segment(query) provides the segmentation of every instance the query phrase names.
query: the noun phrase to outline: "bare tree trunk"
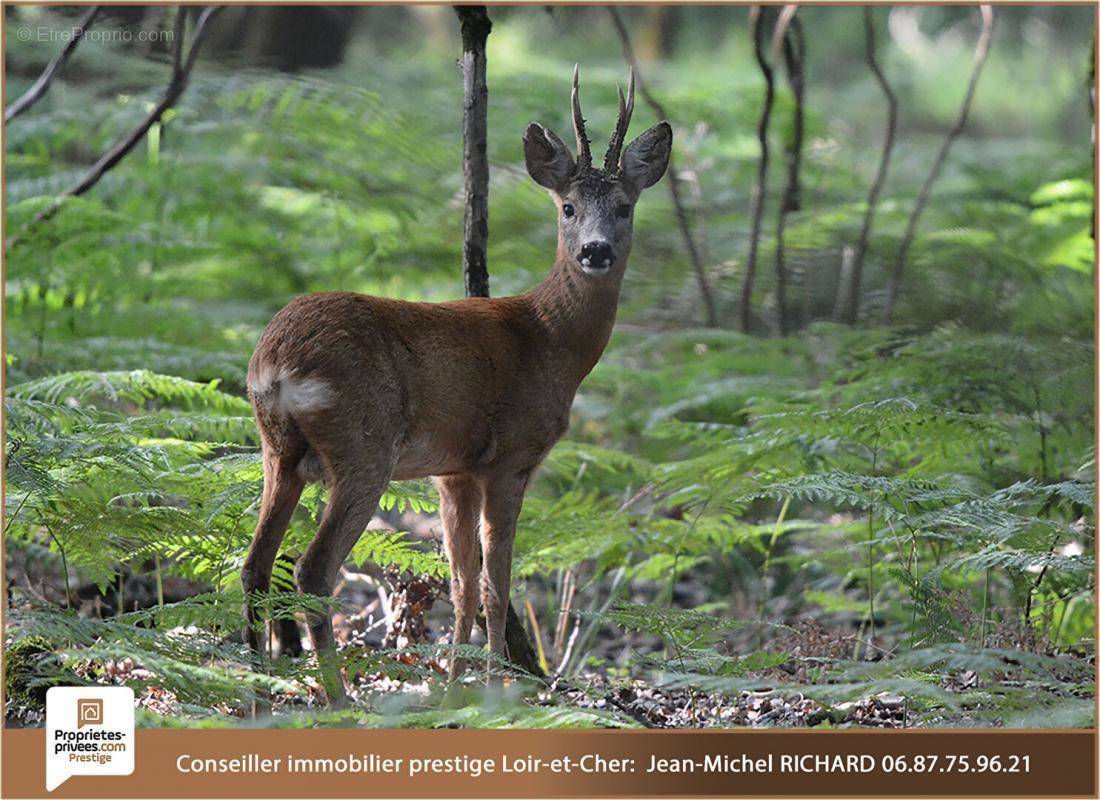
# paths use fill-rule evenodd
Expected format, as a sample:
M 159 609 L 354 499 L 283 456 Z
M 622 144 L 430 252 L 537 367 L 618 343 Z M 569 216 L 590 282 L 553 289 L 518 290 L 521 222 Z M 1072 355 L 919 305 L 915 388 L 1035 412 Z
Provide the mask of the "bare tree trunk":
M 669 177 L 666 181 L 670 194 L 679 228 L 695 274 L 705 312 L 706 325 L 710 327 L 718 327 L 718 317 L 712 290 L 707 279 L 701 254 L 695 240 L 679 188 L 680 177 L 670 153 L 668 167 Z M 643 98 L 659 119 L 669 119 L 664 108 L 649 89 L 640 70 L 628 33 L 617 9 L 613 5 L 607 7 L 620 41 L 625 59 L 633 70 L 637 87 Z
M 93 165 L 81 179 L 55 199 L 53 203 L 40 213 L 21 231 L 6 243 L 5 249 L 9 249 L 18 243 L 30 228 L 53 217 L 69 198 L 82 195 L 91 189 L 139 143 L 151 127 L 158 122 L 166 111 L 175 105 L 187 86 L 210 18 L 221 7 L 209 6 L 204 8 L 197 19 L 191 37 L 191 45 L 184 57 L 183 42 L 186 25 L 187 7 L 180 6 L 177 11 L 175 24 L 172 57 L 172 73 L 168 84 L 158 102 L 132 131 L 121 139 Z
M 765 82 L 764 100 L 757 128 L 757 136 L 760 146 L 760 158 L 758 164 L 757 178 L 752 193 L 752 211 L 749 246 L 740 296 L 740 330 L 744 333 L 750 333 L 752 312 L 751 302 L 764 209 L 769 155 L 767 137 L 774 98 L 774 75 L 764 53 L 763 34 L 763 23 L 764 9 L 754 5 L 750 10 L 750 28 L 757 62 Z
M 487 114 L 488 92 L 486 80 L 486 41 L 492 27 L 485 6 L 456 6 L 455 11 L 460 21 L 463 50 L 461 62 L 464 92 L 463 135 L 463 164 L 465 197 L 463 268 L 466 296 L 489 297 L 489 277 L 487 267 L 488 214 L 488 192 L 489 170 L 487 152 Z
M 460 22 L 463 47 L 462 65 L 464 94 L 463 125 L 463 164 L 465 195 L 463 269 L 466 297 L 489 297 L 489 278 L 487 262 L 489 173 L 487 151 L 487 115 L 488 93 L 486 78 L 486 44 L 492 26 L 485 6 L 456 6 L 454 10 Z M 509 660 L 535 676 L 544 676 L 537 657 L 520 620 L 509 599 L 505 631 L 505 642 Z M 477 616 L 478 625 L 485 629 L 484 618 Z
M 5 109 L 4 118 L 5 124 L 27 110 L 46 94 L 54 78 L 66 64 L 100 11 L 100 6 L 92 6 L 79 21 L 71 38 L 57 55 L 52 59 L 34 84 L 21 96 Z
M 982 27 L 976 46 L 967 90 L 957 120 L 949 131 L 933 164 L 930 172 L 921 188 L 898 249 L 883 319 L 887 325 L 892 323 L 908 252 L 914 239 L 917 225 L 930 196 L 934 184 L 938 178 L 953 143 L 964 129 L 980 75 L 990 49 L 994 13 L 991 5 L 981 5 L 980 10 L 982 21 Z
M 887 122 L 882 152 L 877 172 L 868 194 L 866 209 L 858 242 L 852 256 L 850 281 L 846 293 L 841 294 L 842 308 L 840 319 L 852 326 L 858 321 L 862 284 L 862 272 L 879 197 L 887 176 L 896 134 L 898 101 L 877 60 L 873 14 L 871 6 L 864 6 L 865 58 L 881 88 L 887 102 Z
M 786 219 L 789 212 L 801 210 L 801 190 L 800 173 L 804 136 L 805 107 L 804 102 L 805 74 L 805 39 L 800 21 L 796 16 L 792 16 L 789 23 L 789 29 L 783 37 L 782 46 L 785 69 L 795 101 L 792 138 L 787 151 L 788 170 L 787 183 L 778 216 L 776 235 L 776 295 L 778 331 L 780 336 L 786 336 L 789 331 L 786 303 L 787 273 L 785 259 L 785 235 Z

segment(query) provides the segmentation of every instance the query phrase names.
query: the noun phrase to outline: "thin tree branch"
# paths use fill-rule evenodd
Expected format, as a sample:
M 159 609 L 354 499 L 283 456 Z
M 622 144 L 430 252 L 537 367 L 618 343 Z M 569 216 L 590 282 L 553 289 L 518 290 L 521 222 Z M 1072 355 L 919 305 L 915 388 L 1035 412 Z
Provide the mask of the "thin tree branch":
M 787 31 L 798 10 L 798 5 L 794 4 L 789 4 L 782 7 L 779 12 L 773 32 L 771 46 L 771 57 L 773 62 L 777 62 L 781 56 L 783 48 L 787 38 Z
M 183 12 L 185 8 L 179 7 L 174 22 L 174 33 L 172 53 L 172 74 L 175 75 L 182 71 L 182 67 L 181 61 L 182 55 L 182 43 L 186 34 L 186 26 L 187 14 Z
M 56 198 L 52 204 L 39 214 L 15 237 L 7 242 L 5 249 L 10 249 L 19 242 L 29 229 L 53 217 L 70 198 L 82 195 L 91 189 L 141 141 L 150 128 L 160 120 L 165 112 L 174 106 L 186 88 L 206 31 L 207 23 L 213 14 L 220 10 L 220 6 L 208 6 L 201 12 L 192 31 L 190 48 L 183 57 L 183 35 L 177 35 L 173 45 L 172 61 L 173 71 L 168 84 L 158 102 L 133 130 L 124 136 L 91 167 L 82 178 Z M 182 19 L 187 13 L 187 7 L 180 6 L 177 11 L 176 28 L 177 34 L 185 27 Z
M 62 571 L 64 579 L 66 599 L 66 609 L 72 609 L 72 596 L 69 579 L 67 559 L 65 550 L 59 539 L 55 536 L 49 525 L 43 521 L 42 523 L 50 538 L 54 543 L 58 550 L 61 558 L 62 566 Z M 120 572 L 120 583 L 122 576 Z
M 965 126 L 980 75 L 990 49 L 994 14 L 992 6 L 984 4 L 980 6 L 982 27 L 975 49 L 967 90 L 957 120 L 949 131 L 933 164 L 930 173 L 921 188 L 898 249 L 883 319 L 887 325 L 892 323 L 908 252 L 914 239 L 917 225 L 930 197 L 931 191 L 944 165 L 952 145 Z
M 34 84 L 21 96 L 5 109 L 4 118 L 6 124 L 30 108 L 47 93 L 53 80 L 66 64 L 100 11 L 100 6 L 91 6 L 75 27 L 72 37 L 63 48 L 49 63 Z
M 786 336 L 789 331 L 786 304 L 786 288 L 785 237 L 786 219 L 789 212 L 801 210 L 801 184 L 800 173 L 804 138 L 805 102 L 804 96 L 805 80 L 805 39 L 800 19 L 792 15 L 787 22 L 789 27 L 782 40 L 782 53 L 787 77 L 795 102 L 793 114 L 793 133 L 787 152 L 788 171 L 786 188 L 778 215 L 776 237 L 776 299 L 779 336 Z
M 680 194 L 679 185 L 679 173 L 670 154 L 668 166 L 669 177 L 665 184 L 668 186 L 678 225 L 694 271 L 703 303 L 707 327 L 718 327 L 718 315 L 712 291 L 706 276 L 703 260 L 693 234 L 687 212 Z M 665 109 L 650 90 L 642 74 L 627 31 L 618 11 L 613 5 L 607 8 L 619 38 L 625 59 L 634 71 L 637 89 L 645 101 L 659 119 L 669 119 Z
M 753 41 L 755 57 L 765 82 L 765 91 L 763 105 L 757 127 L 757 136 L 760 148 L 757 176 L 753 189 L 749 249 L 746 261 L 740 299 L 740 330 L 744 333 L 750 333 L 752 313 L 751 303 L 764 209 L 769 155 L 767 137 L 774 98 L 774 75 L 764 53 L 762 22 L 764 11 L 759 5 L 750 8 L 750 30 Z
M 489 164 L 487 154 L 487 116 L 488 90 L 486 80 L 486 44 L 492 26 L 485 6 L 456 6 L 454 10 L 460 22 L 463 47 L 461 63 L 464 93 L 463 134 L 463 167 L 465 198 L 463 263 L 466 296 L 489 297 L 489 277 L 487 266 Z
M 703 263 L 711 263 L 711 253 L 705 213 L 705 203 L 699 173 L 699 166 L 695 158 L 695 153 L 685 146 L 683 150 L 686 163 L 685 168 L 678 174 L 688 186 L 694 211 L 694 217 L 697 228 L 698 252 Z
M 865 54 L 867 63 L 882 91 L 887 104 L 887 124 L 878 169 L 868 194 L 866 209 L 858 242 L 852 256 L 850 281 L 847 290 L 847 296 L 843 301 L 842 320 L 853 326 L 858 319 L 862 285 L 862 272 L 879 197 L 886 180 L 895 140 L 898 117 L 898 100 L 877 59 L 873 13 L 871 6 L 864 6 Z
M 1095 117 L 1096 105 L 1096 89 L 1095 78 L 1096 56 L 1096 38 L 1094 32 L 1089 55 L 1088 79 L 1086 84 L 1090 127 L 1090 155 L 1093 167 L 1093 174 L 1096 175 L 1096 152 L 1095 148 L 1096 130 L 1096 121 Z M 1093 204 L 1093 212 L 1091 222 L 1091 234 L 1093 239 L 1097 239 L 1096 199 L 1094 193 Z M 1095 277 L 1096 269 L 1096 264 L 1094 260 L 1093 271 Z

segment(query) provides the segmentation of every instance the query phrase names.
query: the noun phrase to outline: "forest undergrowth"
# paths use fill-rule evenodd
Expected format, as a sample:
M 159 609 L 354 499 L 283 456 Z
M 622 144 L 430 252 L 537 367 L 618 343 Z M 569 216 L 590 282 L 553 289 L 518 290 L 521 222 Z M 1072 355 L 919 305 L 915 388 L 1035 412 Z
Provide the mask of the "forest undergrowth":
M 683 186 L 703 246 L 721 325 L 701 328 L 698 290 L 667 195 L 654 189 L 638 207 L 635 251 L 612 344 L 577 396 L 569 436 L 553 450 L 529 493 L 516 535 L 513 598 L 545 676 L 518 673 L 471 644 L 462 653 L 508 676 L 502 688 L 446 683 L 450 613 L 434 490 L 426 480 L 393 484 L 345 567 L 333 600 L 296 594 L 290 569 L 316 529 L 326 492 L 310 485 L 293 519 L 264 609 L 283 627 L 309 609 L 331 608 L 353 700 L 347 710 L 325 709 L 311 653 L 269 652 L 258 666 L 246 654 L 239 575 L 263 487 L 257 434 L 243 386 L 248 357 L 267 319 L 294 294 L 330 288 L 434 300 L 461 294 L 461 82 L 441 63 L 378 60 L 366 86 L 353 62 L 334 75 L 210 67 L 196 76 L 183 101 L 97 189 L 26 233 L 6 254 L 5 423 L 6 724 L 41 725 L 45 689 L 59 683 L 132 685 L 139 699 L 139 726 L 481 726 L 485 727 L 932 726 L 1077 727 L 1095 724 L 1095 503 L 1092 170 L 1086 138 L 1078 152 L 1042 137 L 996 137 L 987 130 L 959 142 L 917 234 L 894 324 L 881 323 L 889 275 L 910 207 L 939 139 L 907 126 L 866 258 L 864 302 L 854 326 L 836 321 L 844 252 L 860 231 L 869 166 L 854 166 L 859 148 L 878 146 L 881 110 L 869 103 L 854 125 L 810 105 L 803 205 L 786 220 L 788 337 L 776 335 L 773 216 L 766 216 L 751 334 L 733 331 L 755 160 L 751 137 L 761 86 L 685 60 L 648 67 L 673 116 Z M 7 127 L 7 230 L 20 230 L 142 111 L 159 79 L 155 68 L 119 81 L 117 52 L 86 46 L 50 100 Z M 567 131 L 566 74 L 559 63 L 517 63 L 491 60 L 491 269 L 494 295 L 529 288 L 552 262 L 552 205 L 523 174 L 520 132 L 530 116 Z M 611 52 L 589 77 L 593 127 L 608 123 L 619 65 Z M 778 92 L 776 145 L 788 139 L 793 101 Z M 49 52 L 19 49 L 28 81 Z M 514 48 L 526 29 L 517 21 L 493 33 Z M 989 81 L 1002 80 L 1008 53 L 994 53 Z M 712 98 L 719 84 L 739 102 L 721 106 Z M 844 91 L 875 92 L 868 75 Z

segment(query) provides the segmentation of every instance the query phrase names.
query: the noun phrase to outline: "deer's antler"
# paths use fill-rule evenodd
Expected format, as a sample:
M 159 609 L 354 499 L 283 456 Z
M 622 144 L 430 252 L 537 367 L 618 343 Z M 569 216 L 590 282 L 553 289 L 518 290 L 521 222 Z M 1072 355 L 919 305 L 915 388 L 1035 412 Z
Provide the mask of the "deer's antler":
M 591 167 L 592 159 L 590 145 L 585 128 L 585 121 L 581 112 L 579 93 L 579 65 L 575 65 L 573 79 L 573 84 L 571 100 L 573 121 L 577 144 L 577 159 L 578 171 L 586 171 Z
M 604 169 L 608 172 L 613 172 L 618 170 L 622 147 L 625 141 L 634 106 L 635 86 L 634 71 L 632 67 L 630 70 L 627 97 L 624 97 L 621 87 L 617 86 L 619 103 L 618 117 L 604 160 Z

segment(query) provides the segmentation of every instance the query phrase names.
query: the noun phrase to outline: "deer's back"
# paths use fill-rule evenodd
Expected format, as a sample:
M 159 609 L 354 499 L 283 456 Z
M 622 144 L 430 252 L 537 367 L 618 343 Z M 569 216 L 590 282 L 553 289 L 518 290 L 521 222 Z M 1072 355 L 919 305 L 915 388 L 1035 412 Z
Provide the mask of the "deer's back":
M 318 293 L 297 298 L 280 311 L 264 331 L 249 366 L 249 389 L 262 430 L 287 422 L 306 426 L 320 418 L 371 431 L 380 426 L 397 434 L 401 449 L 396 477 L 410 477 L 491 468 L 508 459 L 537 463 L 564 430 L 576 385 L 563 384 L 551 366 L 553 346 L 525 296 L 489 300 L 477 298 L 436 304 L 407 302 L 351 293 Z

